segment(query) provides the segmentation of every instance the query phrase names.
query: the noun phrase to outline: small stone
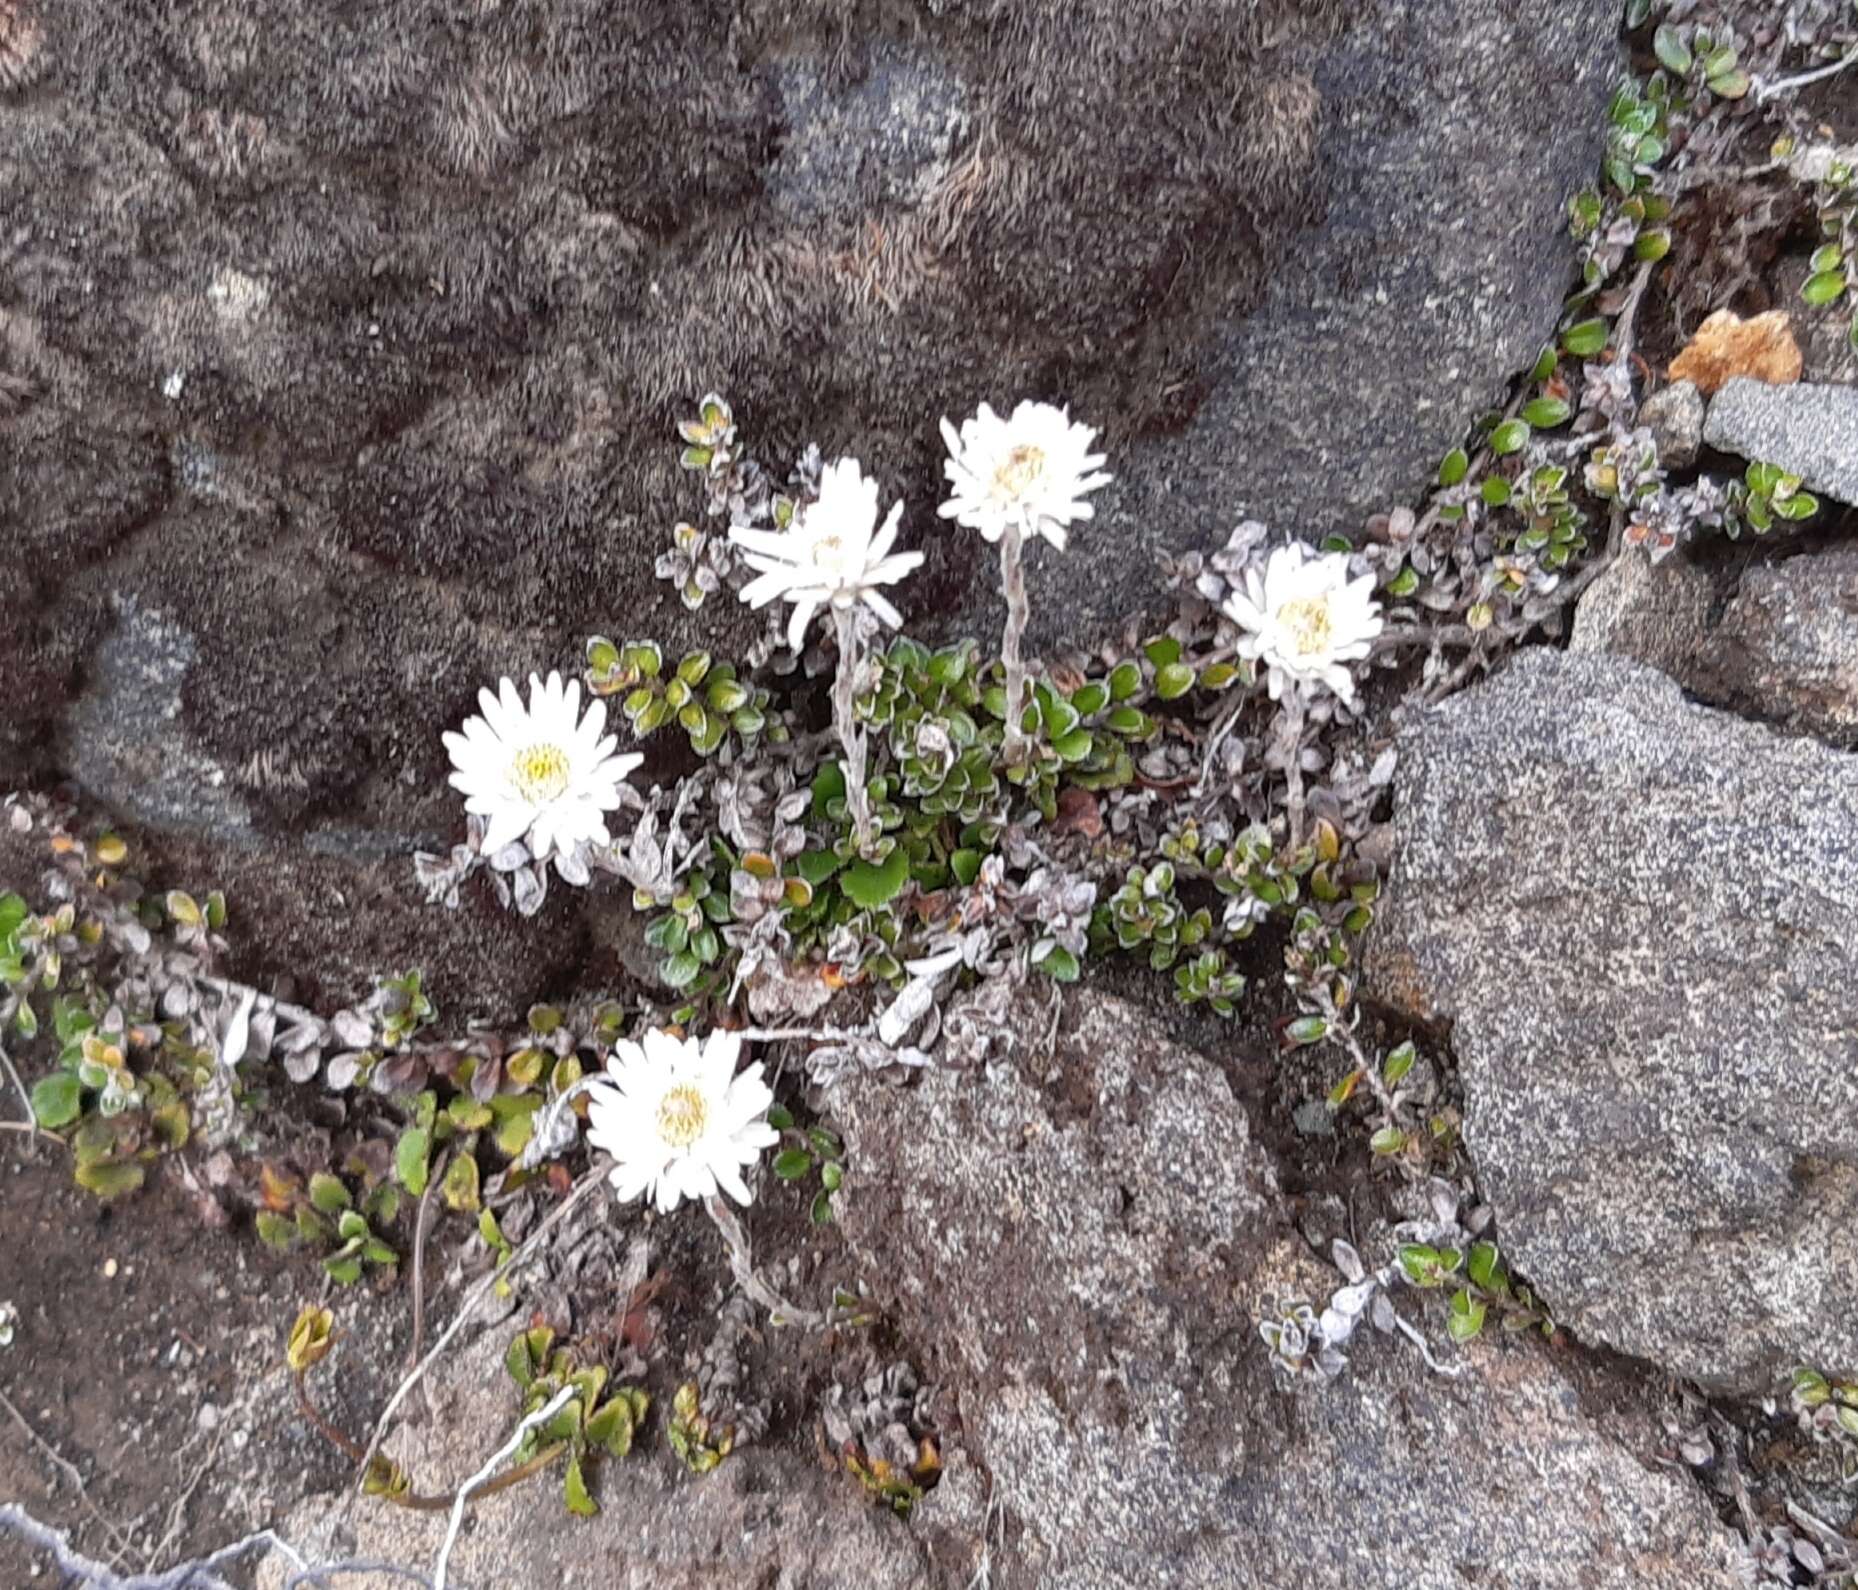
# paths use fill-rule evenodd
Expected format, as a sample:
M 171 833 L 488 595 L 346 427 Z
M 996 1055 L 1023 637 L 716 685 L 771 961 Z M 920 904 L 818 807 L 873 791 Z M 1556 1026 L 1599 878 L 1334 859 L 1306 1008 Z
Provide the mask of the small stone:
M 1706 406 L 1702 393 L 1692 381 L 1680 380 L 1656 393 L 1646 400 L 1639 411 L 1639 421 L 1652 430 L 1661 462 L 1667 470 L 1677 472 L 1688 470 L 1697 460 L 1702 440 Z
M 221 1412 L 215 1404 L 209 1402 L 202 1405 L 196 1414 L 196 1423 L 201 1431 L 209 1433 L 218 1427 L 222 1418 Z
M 1784 385 L 1799 381 L 1804 364 L 1792 331 L 1790 317 L 1785 311 L 1773 310 L 1745 321 L 1731 310 L 1721 309 L 1709 316 L 1669 367 L 1668 376 L 1673 382 L 1689 380 L 1706 396 L 1713 395 L 1731 379 L 1743 377 L 1770 384 Z
M 1802 479 L 1808 489 L 1850 504 L 1858 504 L 1858 387 L 1826 384 L 1806 384 L 1775 388 L 1750 379 L 1730 381 L 1709 405 L 1703 438 L 1709 445 L 1749 460 L 1769 462 Z
M 118 1273 L 118 1261 L 111 1257 L 104 1264 L 102 1273 L 106 1279 L 114 1279 Z
M 1578 601 L 1569 648 L 1575 652 L 1607 652 L 1635 659 L 1683 680 L 1694 658 L 1707 647 L 1712 585 L 1709 576 L 1688 562 L 1681 552 L 1654 563 L 1639 549 L 1629 548 L 1600 575 Z

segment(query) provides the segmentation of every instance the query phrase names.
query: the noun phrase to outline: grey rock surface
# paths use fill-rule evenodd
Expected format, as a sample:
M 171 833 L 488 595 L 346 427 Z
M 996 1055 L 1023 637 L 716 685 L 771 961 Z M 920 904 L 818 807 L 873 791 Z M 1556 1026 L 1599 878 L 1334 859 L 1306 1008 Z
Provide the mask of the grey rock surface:
M 1271 1165 L 1217 1062 L 1179 1045 L 1161 1023 L 1121 1000 L 1072 989 L 1056 1033 L 1039 997 L 1015 1013 L 1016 1052 L 975 1075 L 931 1070 L 906 1090 L 858 1077 L 834 1093 L 858 1175 L 841 1202 L 844 1230 L 905 1334 L 934 1348 L 936 1378 L 959 1398 L 966 1445 L 1005 1506 L 1007 1547 L 995 1553 L 993 1584 L 1013 1590 L 1102 1590 L 1144 1582 L 1180 1589 L 1455 1590 L 1472 1579 L 1544 1590 L 1695 1590 L 1730 1586 L 1724 1531 L 1689 1482 L 1641 1462 L 1656 1436 L 1644 1414 L 1597 1416 L 1544 1351 L 1511 1343 L 1475 1346 L 1461 1379 L 1434 1376 L 1407 1346 L 1373 1336 L 1357 1344 L 1341 1380 L 1297 1396 L 1278 1388 L 1256 1334 L 1256 1320 L 1287 1299 L 1325 1299 L 1341 1282 L 1289 1229 Z M 1400 1305 L 1444 1335 L 1409 1296 Z
M 1706 400 L 1693 382 L 1682 380 L 1661 389 L 1645 400 L 1639 411 L 1639 422 L 1651 430 L 1657 446 L 1661 464 L 1669 471 L 1683 471 L 1695 464 L 1701 447 L 1706 413 Z
M 1370 948 L 1369 975 L 1379 995 L 1424 1020 L 1449 1023 L 1465 1092 L 1465 1132 L 1512 1261 L 1575 1333 L 1728 1391 L 1761 1392 L 1794 1363 L 1858 1360 L 1858 1166 L 1849 1125 L 1858 1106 L 1858 762 L 1833 750 L 1687 703 L 1673 681 L 1625 659 L 1529 651 L 1495 680 L 1421 716 L 1404 732 L 1396 787 L 1397 861 Z
M 500 1590 L 923 1590 L 931 1570 L 929 1550 L 899 1518 L 869 1504 L 849 1479 L 823 1470 L 811 1454 L 746 1447 L 701 1481 L 688 1475 L 661 1440 L 652 1440 L 624 1460 L 605 1459 L 592 1479 L 602 1511 L 592 1519 L 573 1518 L 562 1509 L 558 1479 L 532 1482 L 476 1502 L 450 1561 L 450 1579 L 458 1585 Z M 437 1490 L 465 1476 L 507 1440 L 516 1401 L 501 1362 L 504 1341 L 492 1331 L 457 1358 L 438 1419 L 403 1427 L 386 1449 L 413 1475 Z M 297 1507 L 279 1532 L 322 1557 L 352 1556 L 424 1570 L 432 1565 L 445 1534 L 447 1515 L 369 1504 L 353 1510 L 353 1546 L 343 1543 L 344 1494 L 312 1496 Z M 277 1590 L 289 1577 L 280 1558 L 271 1557 L 260 1574 L 260 1590 Z M 401 1581 L 384 1574 L 343 1576 L 357 1590 L 390 1590 Z
M 927 624 L 987 634 L 999 619 L 988 548 L 939 524 L 940 416 L 1030 395 L 1065 401 L 1103 431 L 1115 474 L 1082 556 L 1035 555 L 1035 608 L 1051 639 L 1090 644 L 1160 591 L 1156 552 L 1217 544 L 1246 509 L 1315 536 L 1415 493 L 1460 427 L 1551 332 L 1572 263 L 1562 204 L 1595 169 L 1616 49 L 1612 0 L 1519 11 L 1504 0 L 1242 0 L 877 8 L 848 19 L 840 0 L 573 1 L 306 9 L 292 0 L 188 0 L 155 10 L 80 0 L 36 7 L 32 81 L 0 82 L 0 203 L 7 296 L 0 310 L 0 645 L 15 662 L 0 723 L 0 784 L 92 769 L 96 738 L 75 703 L 98 691 L 120 600 L 193 641 L 160 784 L 214 828 L 246 812 L 255 844 L 280 862 L 315 827 L 360 857 L 457 832 L 439 739 L 487 678 L 575 664 L 589 632 L 736 649 L 753 627 L 726 599 L 690 618 L 652 564 L 698 499 L 677 465 L 671 422 L 708 389 L 722 390 L 774 465 L 808 442 L 855 453 L 910 506 L 904 535 L 930 558 L 902 599 Z
M 1711 399 L 1703 437 L 1709 445 L 1749 460 L 1770 462 L 1799 477 L 1809 489 L 1848 504 L 1858 504 L 1858 386 L 1804 383 L 1777 387 L 1739 377 L 1729 382 Z
M 1747 568 L 1717 630 L 1717 645 L 1704 655 L 1699 673 L 1707 682 L 1716 681 L 1727 700 L 1750 703 L 1763 715 L 1848 746 L 1858 737 L 1858 552 L 1846 549 L 1796 557 Z
M 1745 566 L 1731 596 L 1722 601 L 1710 574 L 1678 553 L 1656 565 L 1640 555 L 1624 555 L 1597 578 L 1578 603 L 1570 646 L 1573 653 L 1612 653 L 1648 664 L 1673 677 L 1693 696 L 1792 731 L 1810 733 L 1845 748 L 1858 739 L 1858 552 L 1846 548 L 1812 552 Z

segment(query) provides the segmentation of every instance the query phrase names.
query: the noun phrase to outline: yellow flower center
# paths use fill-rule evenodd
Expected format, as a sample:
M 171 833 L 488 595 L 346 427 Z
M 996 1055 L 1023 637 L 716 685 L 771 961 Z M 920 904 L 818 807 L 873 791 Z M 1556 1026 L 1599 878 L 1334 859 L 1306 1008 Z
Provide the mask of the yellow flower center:
M 1289 638 L 1296 655 L 1305 657 L 1326 652 L 1332 648 L 1333 631 L 1329 598 L 1323 596 L 1295 600 L 1285 603 L 1278 613 L 1278 624 Z
M 660 1102 L 657 1113 L 657 1129 L 661 1140 L 671 1147 L 686 1149 L 702 1135 L 707 1121 L 707 1106 L 701 1093 L 693 1085 L 685 1084 L 669 1089 Z
M 510 778 L 523 799 L 534 805 L 542 805 L 555 799 L 564 793 L 570 783 L 570 762 L 567 752 L 555 744 L 541 743 L 526 748 L 516 756 L 511 766 Z
M 1046 459 L 1043 450 L 1030 445 L 1022 444 L 1014 447 L 997 469 L 994 480 L 996 490 L 1003 498 L 1016 499 L 1022 496 L 1044 471 Z

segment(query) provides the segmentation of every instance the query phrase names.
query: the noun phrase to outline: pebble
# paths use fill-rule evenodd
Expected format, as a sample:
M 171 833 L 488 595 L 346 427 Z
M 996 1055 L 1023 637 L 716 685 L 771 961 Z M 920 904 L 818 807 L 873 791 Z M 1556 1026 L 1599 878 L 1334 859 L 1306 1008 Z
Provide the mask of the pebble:
M 1801 477 L 1807 489 L 1849 504 L 1858 504 L 1858 388 L 1828 384 L 1803 384 L 1777 388 L 1748 380 L 1730 380 L 1709 404 L 1704 437 L 1709 445 L 1751 461 L 1762 460 Z
M 202 1405 L 197 1412 L 196 1421 L 201 1431 L 209 1433 L 218 1427 L 223 1415 L 215 1404 L 209 1402 Z
M 116 1259 L 110 1258 L 104 1264 L 102 1274 L 107 1279 L 115 1279 L 119 1267 Z

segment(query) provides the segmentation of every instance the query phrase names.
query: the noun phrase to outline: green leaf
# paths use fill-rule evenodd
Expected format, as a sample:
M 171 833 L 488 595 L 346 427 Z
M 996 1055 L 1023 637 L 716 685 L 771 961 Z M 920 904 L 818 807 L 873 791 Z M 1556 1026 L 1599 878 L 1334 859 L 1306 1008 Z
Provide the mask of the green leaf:
M 441 1195 L 449 1209 L 460 1212 L 475 1212 L 480 1206 L 480 1172 L 473 1153 L 461 1151 L 456 1153 L 447 1168 L 441 1184 Z
M 698 956 L 687 950 L 683 950 L 668 957 L 660 964 L 659 975 L 671 989 L 683 989 L 695 981 L 702 971 L 702 963 Z
M 270 1210 L 261 1210 L 256 1214 L 254 1223 L 257 1234 L 266 1245 L 280 1251 L 290 1251 L 299 1243 L 300 1235 L 294 1222 L 282 1215 Z
M 335 1215 L 351 1208 L 352 1200 L 347 1188 L 339 1178 L 326 1172 L 317 1172 L 310 1177 L 309 1193 L 312 1206 L 322 1214 Z
M 1483 479 L 1480 488 L 1480 495 L 1486 506 L 1493 508 L 1503 507 L 1511 501 L 1512 491 L 1509 483 L 1503 476 L 1493 475 Z M 1413 583 L 1417 584 L 1416 574 Z
M 1801 290 L 1801 297 L 1809 306 L 1820 307 L 1834 303 L 1845 290 L 1847 284 L 1842 271 L 1825 271 L 1808 277 Z
M 1530 425 L 1522 419 L 1511 419 L 1497 426 L 1490 436 L 1489 445 L 1496 456 L 1506 456 L 1518 452 L 1529 440 L 1531 433 Z
M 1453 1341 L 1462 1344 L 1474 1339 L 1482 1330 L 1488 1306 L 1465 1288 L 1461 1288 L 1452 1296 L 1448 1318 L 1448 1331 Z
M 1608 327 L 1604 319 L 1595 317 L 1577 323 L 1566 330 L 1562 337 L 1562 345 L 1569 354 L 1585 358 L 1597 354 L 1606 346 Z
M 74 1175 L 77 1184 L 107 1202 L 137 1189 L 143 1184 L 144 1170 L 140 1164 L 132 1161 L 116 1161 L 99 1160 L 78 1164 Z
M 1468 473 L 1469 459 L 1465 449 L 1460 447 L 1452 450 L 1445 456 L 1439 468 L 1438 479 L 1440 486 L 1449 488 L 1462 482 Z
M 1395 1086 L 1409 1073 L 1416 1060 L 1416 1047 L 1409 1041 L 1401 1044 L 1388 1054 L 1383 1069 L 1383 1077 L 1388 1086 Z
M 1672 237 L 1668 229 L 1654 228 L 1642 232 L 1635 241 L 1633 252 L 1637 261 L 1649 263 L 1663 259 L 1669 252 L 1672 245 Z
M 978 849 L 963 848 L 955 851 L 950 858 L 950 869 L 958 883 L 965 887 L 971 886 L 977 876 L 984 858 Z
M 899 846 L 882 862 L 875 865 L 860 859 L 851 863 L 839 879 L 839 888 L 854 904 L 865 909 L 875 909 L 888 903 L 898 895 L 909 880 L 909 858 Z
M 1369 1146 L 1372 1152 L 1379 1155 L 1390 1155 L 1399 1153 L 1405 1148 L 1407 1140 L 1406 1134 L 1397 1127 L 1384 1127 L 1372 1135 Z
M 1158 668 L 1155 685 L 1157 697 L 1165 702 L 1177 699 L 1193 687 L 1195 680 L 1195 671 L 1189 666 L 1177 661 Z
M 1125 661 L 1112 670 L 1108 682 L 1111 701 L 1117 703 L 1125 701 L 1137 693 L 1141 685 L 1142 675 L 1139 667 L 1134 661 Z
M 575 1456 L 570 1459 L 565 1476 L 564 1496 L 567 1509 L 576 1516 L 591 1517 L 598 1513 L 599 1507 L 587 1490 L 579 1457 Z
M 1182 647 L 1178 638 L 1163 635 L 1144 643 L 1143 650 L 1149 661 L 1159 672 L 1180 660 Z
M 396 1144 L 394 1157 L 396 1179 L 416 1198 L 424 1193 L 428 1178 L 431 1141 L 429 1131 L 416 1127 L 402 1133 Z
M 1653 48 L 1658 60 L 1676 77 L 1683 78 L 1689 74 L 1693 61 L 1692 52 L 1680 33 L 1675 27 L 1667 24 L 1659 27 L 1654 34 Z
M 25 920 L 30 913 L 25 900 L 18 893 L 10 891 L 0 896 L 0 941 L 9 938 Z
M 801 1179 L 810 1173 L 813 1165 L 813 1156 L 804 1149 L 795 1147 L 785 1150 L 774 1159 L 772 1169 L 777 1178 L 789 1181 Z
M 1291 1046 L 1303 1046 L 1319 1042 L 1328 1035 L 1329 1025 L 1322 1017 L 1313 1015 L 1298 1018 L 1290 1022 L 1284 1030 L 1285 1039 Z
M 1565 400 L 1555 397 L 1543 396 L 1533 400 L 1521 410 L 1522 417 L 1529 425 L 1538 429 L 1551 429 L 1564 423 L 1571 415 L 1571 407 Z
M 1094 745 L 1094 738 L 1087 730 L 1078 729 L 1053 741 L 1053 748 L 1064 762 L 1071 763 L 1080 762 L 1090 755 Z
M 1495 1243 L 1483 1241 L 1472 1243 L 1467 1260 L 1467 1275 L 1472 1283 L 1485 1291 L 1494 1293 L 1502 1290 L 1505 1282 L 1502 1272 L 1498 1247 Z
M 78 1118 L 81 1110 L 82 1089 L 76 1074 L 61 1071 L 43 1078 L 32 1087 L 30 1100 L 33 1114 L 39 1126 L 52 1129 L 69 1125 Z
M 1707 82 L 1709 89 L 1719 97 L 1727 99 L 1741 99 L 1748 93 L 1752 85 L 1752 81 L 1747 71 L 1738 68 L 1708 77 Z
M 1043 958 L 1034 963 L 1039 969 L 1060 983 L 1074 982 L 1079 978 L 1081 968 L 1075 955 L 1060 945 L 1054 944 Z
M 822 1191 L 815 1196 L 810 1207 L 809 1218 L 813 1225 L 822 1226 L 832 1221 L 831 1192 Z

